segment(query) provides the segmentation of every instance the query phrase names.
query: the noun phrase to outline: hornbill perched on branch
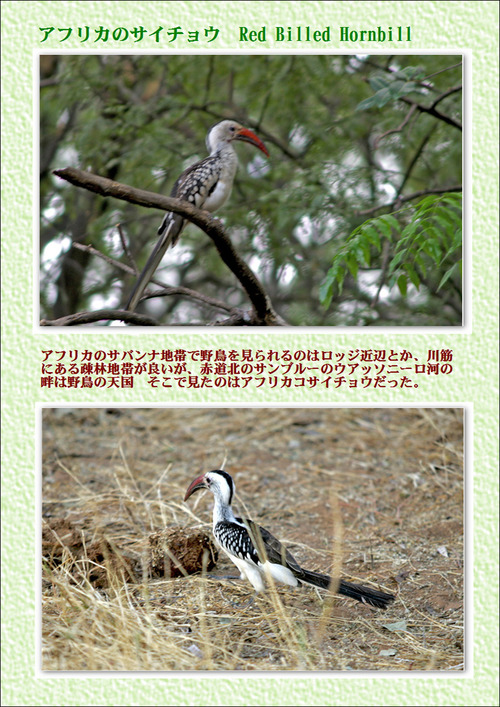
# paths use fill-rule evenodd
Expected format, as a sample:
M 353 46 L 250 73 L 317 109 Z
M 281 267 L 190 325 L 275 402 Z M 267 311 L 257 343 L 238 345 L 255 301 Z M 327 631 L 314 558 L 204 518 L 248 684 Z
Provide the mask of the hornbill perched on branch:
M 187 168 L 179 177 L 175 183 L 171 193 L 172 197 L 186 201 L 199 208 L 213 213 L 226 202 L 230 195 L 238 164 L 237 155 L 233 146 L 233 141 L 242 141 L 250 143 L 269 156 L 267 149 L 258 137 L 250 130 L 231 120 L 223 120 L 210 128 L 206 140 L 209 156 Z M 182 215 L 167 211 L 158 230 L 159 238 L 144 268 L 140 274 L 125 307 L 128 311 L 134 311 L 141 298 L 144 291 L 161 261 L 168 247 L 176 244 L 186 223 L 186 219 Z

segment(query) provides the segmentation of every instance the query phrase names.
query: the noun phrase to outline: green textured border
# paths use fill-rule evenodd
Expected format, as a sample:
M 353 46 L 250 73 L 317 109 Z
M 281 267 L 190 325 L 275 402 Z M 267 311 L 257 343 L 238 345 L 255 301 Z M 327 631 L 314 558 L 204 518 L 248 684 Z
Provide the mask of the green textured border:
M 3 485 L 2 502 L 2 681 L 4 705 L 126 705 L 237 704 L 352 705 L 481 705 L 498 704 L 498 585 L 496 580 L 498 525 L 498 372 L 497 368 L 498 276 L 498 4 L 494 2 L 196 2 L 2 2 L 2 380 Z M 419 391 L 371 391 L 356 398 L 285 390 L 260 392 L 259 402 L 267 404 L 463 404 L 474 410 L 474 436 L 469 445 L 467 489 L 473 496 L 473 536 L 467 538 L 474 565 L 468 567 L 469 601 L 468 669 L 464 675 L 352 675 L 255 675 L 109 676 L 43 676 L 35 670 L 36 639 L 35 580 L 37 437 L 37 404 L 217 403 L 254 402 L 250 397 L 236 399 L 214 392 L 206 398 L 195 392 L 167 400 L 150 391 L 139 395 L 127 390 L 97 396 L 91 392 L 43 391 L 38 388 L 40 350 L 95 348 L 171 346 L 180 347 L 295 347 L 299 340 L 301 347 L 350 347 L 429 349 L 453 348 L 456 371 L 452 377 L 437 377 Z M 469 196 L 465 236 L 470 298 L 466 308 L 467 327 L 458 330 L 380 331 L 375 330 L 244 332 L 212 332 L 111 332 L 75 330 L 54 331 L 37 329 L 37 198 L 31 182 L 37 171 L 35 78 L 36 52 L 42 51 L 95 49 L 74 39 L 64 45 L 41 43 L 39 27 L 100 26 L 184 26 L 197 29 L 212 25 L 223 30 L 215 51 L 237 52 L 237 26 L 290 25 L 373 27 L 380 25 L 411 25 L 413 40 L 403 51 L 466 53 L 467 116 L 472 117 L 471 141 L 465 145 L 465 181 Z M 283 47 L 245 47 L 242 51 L 320 51 L 295 42 Z M 341 47 L 332 42 L 324 51 L 374 52 L 372 45 Z M 140 46 L 143 51 L 159 50 L 151 39 Z M 109 47 L 126 53 L 135 47 L 124 44 Z M 382 46 L 377 51 L 392 52 L 396 47 Z

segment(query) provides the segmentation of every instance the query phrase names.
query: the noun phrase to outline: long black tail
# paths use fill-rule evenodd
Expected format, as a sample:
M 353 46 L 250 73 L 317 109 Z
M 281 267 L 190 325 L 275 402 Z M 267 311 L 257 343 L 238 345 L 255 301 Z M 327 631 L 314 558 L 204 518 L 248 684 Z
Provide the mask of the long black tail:
M 382 592 L 363 585 L 358 585 L 341 580 L 338 589 L 338 593 L 352 598 L 375 607 L 384 609 L 395 599 L 395 595 Z
M 161 262 L 169 246 L 174 244 L 182 231 L 184 220 L 179 216 L 171 212 L 167 212 L 164 217 L 158 232 L 160 236 L 157 242 L 137 280 L 125 306 L 125 310 L 134 312 L 146 288 Z
M 337 593 L 354 599 L 360 602 L 365 603 L 378 608 L 384 609 L 395 599 L 394 595 L 379 591 L 366 586 L 355 584 L 341 580 L 337 589 Z M 332 579 L 329 576 L 306 570 L 302 570 L 302 574 L 298 578 L 303 582 L 325 589 L 329 588 Z

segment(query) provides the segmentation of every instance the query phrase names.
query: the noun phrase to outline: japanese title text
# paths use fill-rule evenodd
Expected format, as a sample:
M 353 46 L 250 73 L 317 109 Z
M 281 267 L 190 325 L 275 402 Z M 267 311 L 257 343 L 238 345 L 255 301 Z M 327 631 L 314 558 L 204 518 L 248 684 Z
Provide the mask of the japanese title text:
M 52 26 L 38 29 L 43 34 L 39 43 L 46 43 L 49 39 L 61 43 L 67 42 L 71 38 L 75 39 L 80 43 L 99 43 L 108 44 L 112 42 L 127 42 L 138 43 L 150 37 L 154 39 L 155 43 L 159 43 L 163 40 L 167 43 L 172 43 L 181 39 L 189 43 L 210 43 L 216 40 L 220 30 L 212 26 L 199 29 L 185 29 L 180 26 L 176 26 L 167 28 L 160 26 L 150 31 L 142 26 L 129 28 L 123 26 L 111 27 L 100 26 L 95 28 L 88 26 L 82 26 L 61 28 Z
M 308 25 L 276 26 L 271 28 L 264 26 L 253 28 L 242 26 L 236 28 L 233 32 L 239 43 L 280 45 L 292 42 L 302 44 L 327 44 L 336 43 L 340 46 L 349 43 L 373 43 L 378 44 L 412 42 L 411 26 L 393 26 L 369 28 L 361 28 L 349 26 L 315 28 Z M 85 25 L 72 27 L 59 27 L 53 26 L 39 27 L 41 44 L 48 42 L 62 44 L 70 40 L 81 44 L 85 43 L 96 44 L 127 43 L 136 44 L 152 38 L 156 44 L 203 43 L 209 44 L 220 38 L 220 29 L 213 26 L 193 28 L 179 25 L 167 27 L 146 28 L 142 25 L 130 27 L 122 26 L 108 27 L 101 25 L 94 27 Z

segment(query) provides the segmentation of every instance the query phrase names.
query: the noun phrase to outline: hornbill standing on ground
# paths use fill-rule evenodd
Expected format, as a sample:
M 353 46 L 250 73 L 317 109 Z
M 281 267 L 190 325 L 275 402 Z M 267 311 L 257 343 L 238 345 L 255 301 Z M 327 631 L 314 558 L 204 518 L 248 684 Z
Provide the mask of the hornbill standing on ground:
M 178 178 L 171 192 L 171 197 L 186 201 L 199 208 L 213 213 L 226 202 L 230 195 L 238 164 L 237 155 L 233 146 L 233 141 L 242 141 L 250 143 L 269 156 L 267 149 L 258 137 L 250 130 L 231 120 L 223 120 L 210 128 L 206 140 L 209 156 L 187 168 Z M 186 223 L 186 219 L 178 214 L 167 211 L 158 230 L 159 238 L 144 268 L 140 274 L 125 307 L 128 311 L 134 311 L 141 298 L 144 291 L 161 261 L 168 247 L 176 244 Z
M 235 487 L 232 478 L 226 471 L 214 470 L 198 477 L 190 484 L 185 495 L 185 502 L 197 489 L 208 488 L 213 493 L 215 502 L 213 512 L 213 533 L 217 543 L 239 569 L 242 578 L 247 578 L 257 592 L 264 591 L 264 578 L 267 572 L 277 581 L 293 587 L 303 583 L 326 589 L 330 587 L 332 581 L 329 576 L 303 569 L 283 544 L 278 541 L 269 531 L 248 519 L 243 519 L 235 516 L 231 507 Z M 394 595 L 386 593 L 364 586 L 340 580 L 336 592 L 381 609 L 394 600 Z

